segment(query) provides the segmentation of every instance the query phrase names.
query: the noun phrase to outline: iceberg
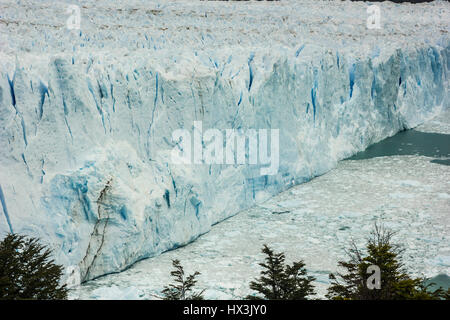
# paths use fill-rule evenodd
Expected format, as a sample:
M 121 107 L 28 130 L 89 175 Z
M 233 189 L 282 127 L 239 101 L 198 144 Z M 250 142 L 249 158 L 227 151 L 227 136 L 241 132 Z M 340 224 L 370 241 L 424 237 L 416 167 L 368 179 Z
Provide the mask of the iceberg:
M 380 31 L 366 28 L 367 3 L 328 3 L 284 1 L 279 3 L 163 2 L 148 3 L 141 1 L 111 3 L 107 1 L 82 1 L 80 30 L 66 28 L 66 3 L 5 1 L 1 3 L 0 58 L 0 235 L 13 231 L 39 237 L 55 251 L 56 261 L 68 267 L 76 266 L 82 282 L 125 269 L 137 261 L 185 245 L 210 230 L 211 226 L 278 193 L 328 171 L 342 160 L 399 131 L 417 126 L 449 106 L 450 41 L 447 34 L 449 6 L 442 2 L 418 5 L 379 4 L 385 23 Z M 172 139 L 175 130 L 194 130 L 194 123 L 201 121 L 204 130 L 279 130 L 279 165 L 275 174 L 261 175 L 263 165 L 240 163 L 173 163 L 170 157 L 178 142 Z

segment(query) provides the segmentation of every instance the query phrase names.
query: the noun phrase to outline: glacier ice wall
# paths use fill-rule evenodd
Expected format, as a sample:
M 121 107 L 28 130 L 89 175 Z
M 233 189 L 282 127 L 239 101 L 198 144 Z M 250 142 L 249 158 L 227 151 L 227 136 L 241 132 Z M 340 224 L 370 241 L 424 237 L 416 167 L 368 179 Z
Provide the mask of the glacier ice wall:
M 232 58 L 191 78 L 168 74 L 152 66 L 151 58 L 139 53 L 128 61 L 111 61 L 92 56 L 90 67 L 81 61 L 72 63 L 71 57 L 57 57 L 49 61 L 47 73 L 35 72 L 32 67 L 17 64 L 12 75 L 2 73 L 0 89 L 1 108 L 0 119 L 2 205 L 5 216 L 0 225 L 4 232 L 11 226 L 15 231 L 41 235 L 57 244 L 58 259 L 68 265 L 80 265 L 84 280 L 110 272 L 121 270 L 138 260 L 187 243 L 210 229 L 211 225 L 277 193 L 329 170 L 340 160 L 400 130 L 415 126 L 448 102 L 446 80 L 448 73 L 449 48 L 429 47 L 410 52 L 398 50 L 385 60 L 377 61 L 370 58 L 350 61 L 336 53 L 326 52 L 318 56 L 307 56 L 307 49 L 297 57 L 292 51 L 283 56 L 255 54 L 252 63 L 231 64 Z M 258 169 L 247 165 L 172 165 L 168 155 L 173 146 L 171 134 L 175 129 L 192 127 L 194 120 L 202 120 L 204 128 L 280 128 L 280 168 L 275 176 L 260 176 Z M 232 78 L 235 69 L 243 75 Z M 252 53 L 237 61 L 248 60 Z
M 63 52 L 38 56 L 24 52 L 14 57 L 1 51 L 0 88 L 0 200 L 1 207 L 0 234 L 12 231 L 38 236 L 55 249 L 57 261 L 67 266 L 79 266 L 83 281 L 108 273 L 122 270 L 139 260 L 188 243 L 209 230 L 212 225 L 275 194 L 331 170 L 337 162 L 398 131 L 416 126 L 443 108 L 448 108 L 448 78 L 450 51 L 448 37 L 439 42 L 413 47 L 380 49 L 353 56 L 349 51 L 309 43 L 291 47 L 230 46 L 219 50 L 194 50 L 190 47 L 127 50 L 110 52 L 106 50 Z M 194 121 L 202 121 L 204 129 L 280 129 L 280 165 L 277 175 L 261 176 L 258 165 L 173 165 L 170 160 L 170 152 L 175 145 L 171 138 L 173 131 L 182 128 L 192 131 Z

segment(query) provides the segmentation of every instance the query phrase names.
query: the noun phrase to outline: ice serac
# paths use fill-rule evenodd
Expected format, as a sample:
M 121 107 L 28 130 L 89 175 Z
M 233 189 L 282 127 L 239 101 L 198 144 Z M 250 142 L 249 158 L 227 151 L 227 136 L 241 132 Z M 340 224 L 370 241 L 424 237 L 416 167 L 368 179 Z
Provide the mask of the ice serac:
M 287 46 L 274 43 L 269 46 L 229 46 L 211 49 L 186 46 L 176 52 L 177 47 L 157 48 L 148 36 L 139 49 L 110 52 L 104 49 L 63 51 L 31 58 L 27 52 L 13 56 L 7 52 L 1 52 L 4 61 L 0 70 L 0 175 L 2 214 L 0 221 L 0 234 L 13 231 L 38 236 L 54 248 L 59 263 L 80 267 L 82 281 L 124 269 L 139 260 L 188 243 L 209 230 L 212 225 L 296 184 L 302 183 L 333 168 L 337 162 L 398 131 L 416 126 L 448 105 L 448 80 L 450 64 L 450 42 L 447 36 L 426 44 L 404 47 L 388 47 L 374 52 L 361 50 L 358 54 L 336 47 L 330 48 L 310 42 Z M 178 129 L 193 131 L 194 121 L 202 121 L 203 129 L 279 129 L 280 166 L 276 175 L 260 175 L 260 165 L 176 165 L 171 162 L 171 150 L 176 146 L 171 133 Z

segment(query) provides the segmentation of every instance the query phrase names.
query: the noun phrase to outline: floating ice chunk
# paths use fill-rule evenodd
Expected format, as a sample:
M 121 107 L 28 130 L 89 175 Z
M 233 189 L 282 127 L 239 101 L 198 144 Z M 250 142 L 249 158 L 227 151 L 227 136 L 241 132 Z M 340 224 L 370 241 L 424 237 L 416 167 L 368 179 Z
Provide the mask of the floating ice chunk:
M 421 185 L 422 184 L 418 181 L 414 180 L 399 180 L 398 183 L 402 186 L 410 186 L 417 187 Z
M 99 300 L 135 300 L 142 299 L 142 295 L 137 288 L 134 287 L 122 288 L 114 285 L 110 287 L 104 287 L 96 289 L 91 293 L 91 298 Z
M 396 192 L 389 195 L 393 198 L 400 198 L 409 199 L 414 198 L 414 194 L 406 193 Z

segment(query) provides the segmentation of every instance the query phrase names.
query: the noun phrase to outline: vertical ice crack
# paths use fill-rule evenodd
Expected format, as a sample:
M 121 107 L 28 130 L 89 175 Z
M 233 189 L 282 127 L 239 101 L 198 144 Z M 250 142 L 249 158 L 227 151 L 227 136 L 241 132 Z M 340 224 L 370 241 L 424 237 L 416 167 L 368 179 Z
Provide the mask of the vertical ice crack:
M 40 93 L 39 110 L 39 120 L 41 120 L 43 115 L 43 108 L 45 101 L 45 97 L 46 95 L 49 96 L 48 89 L 47 85 L 46 87 L 42 82 L 40 82 L 39 89 Z
M 248 60 L 249 76 L 249 80 L 248 91 L 250 91 L 253 81 L 254 77 L 253 70 L 251 64 L 254 58 L 254 53 L 251 53 L 249 58 Z
M 155 82 L 156 80 L 155 87 L 155 91 L 154 106 L 152 112 L 152 118 L 149 131 L 150 131 L 152 125 L 154 120 L 154 114 L 157 106 L 158 94 L 158 89 L 159 77 L 158 73 L 156 73 L 156 77 Z
M 88 89 L 92 96 L 96 106 L 98 112 L 101 117 L 102 123 L 102 125 L 104 129 L 105 134 L 106 134 L 106 130 L 104 118 L 104 115 L 102 107 L 97 100 L 96 96 L 92 87 L 92 85 L 90 81 L 88 79 L 87 86 L 88 84 Z
M 3 211 L 4 214 L 8 225 L 11 233 L 14 233 L 13 230 L 9 215 L 7 208 L 5 199 L 4 194 L 2 190 L 1 184 L 0 186 L 0 201 L 2 205 Z
M 14 83 L 15 73 L 12 79 L 10 79 L 8 75 L 7 78 L 10 87 L 10 91 L 12 103 L 13 106 L 16 110 L 17 113 L 16 103 L 16 99 L 14 85 Z
M 298 49 L 295 54 L 296 57 L 298 57 L 300 53 L 301 53 L 305 46 L 304 44 L 302 45 L 298 48 Z M 339 63 L 339 58 L 338 60 L 338 65 Z

